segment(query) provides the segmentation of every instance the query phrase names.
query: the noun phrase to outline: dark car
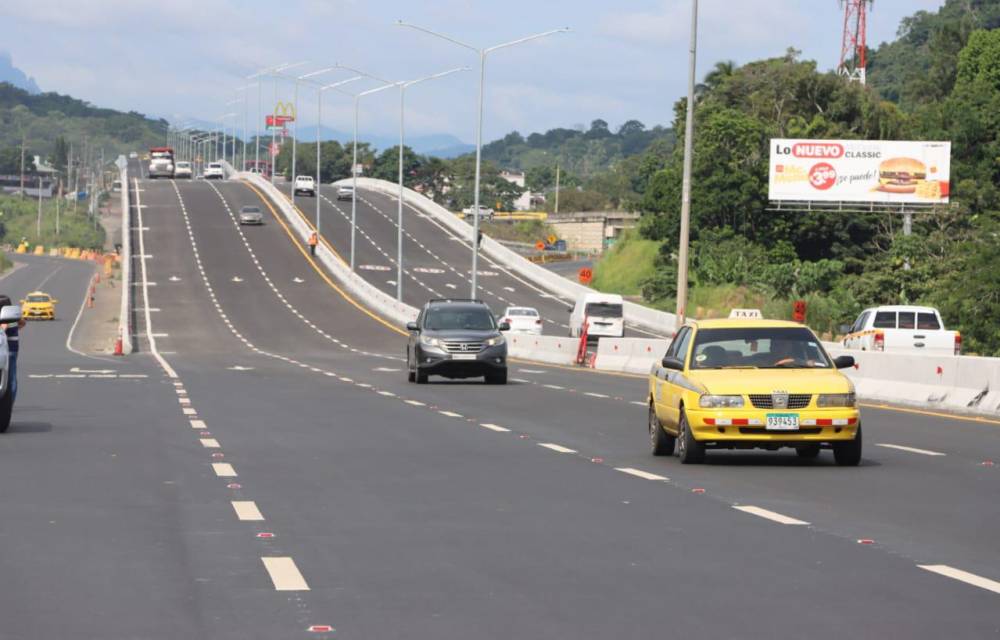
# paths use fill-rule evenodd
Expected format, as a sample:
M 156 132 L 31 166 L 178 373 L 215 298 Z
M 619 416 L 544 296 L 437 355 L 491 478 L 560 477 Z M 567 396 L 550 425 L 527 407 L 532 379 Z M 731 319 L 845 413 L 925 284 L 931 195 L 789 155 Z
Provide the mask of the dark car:
M 410 382 L 425 384 L 430 374 L 450 378 L 467 378 L 484 376 L 486 384 L 507 384 L 507 344 L 501 332 L 510 329 L 507 323 L 497 323 L 488 306 L 479 300 L 434 299 L 427 303 L 420 312 L 416 321 L 408 323 L 407 367 Z

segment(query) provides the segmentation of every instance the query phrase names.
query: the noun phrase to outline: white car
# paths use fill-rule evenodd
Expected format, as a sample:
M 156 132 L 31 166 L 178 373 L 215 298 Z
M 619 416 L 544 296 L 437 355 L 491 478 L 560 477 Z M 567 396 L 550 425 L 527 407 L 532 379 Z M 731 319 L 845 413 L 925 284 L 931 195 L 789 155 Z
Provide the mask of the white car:
M 138 158 L 138 156 L 137 152 L 133 151 L 129 153 L 129 158 L 134 159 Z
M 221 163 L 208 163 L 203 172 L 204 179 L 225 179 L 224 171 Z
M 507 322 L 510 326 L 509 333 L 519 333 L 537 335 L 542 335 L 542 320 L 537 309 L 530 307 L 509 306 L 503 312 L 500 322 Z
M 587 323 L 587 335 L 594 338 L 603 337 L 624 337 L 623 299 L 621 295 L 594 292 L 584 294 L 577 300 L 570 317 L 570 337 L 580 337 L 583 330 L 584 321 Z
M 315 197 L 315 182 L 313 177 L 309 176 L 296 176 L 294 183 L 294 195 L 306 194 Z
M 354 196 L 354 187 L 351 185 L 339 185 L 337 192 L 337 201 L 346 200 L 353 200 Z
M 867 351 L 906 351 L 944 355 L 960 355 L 962 341 L 960 332 L 946 330 L 937 309 L 929 307 L 902 305 L 889 305 L 864 310 L 852 326 L 842 342 L 845 348 Z
M 494 216 L 494 210 L 490 208 L 480 205 L 479 208 L 479 218 L 482 219 L 492 220 Z M 474 207 L 467 207 L 461 211 L 468 218 L 474 217 L 473 211 Z
M 193 174 L 191 162 L 186 161 L 179 161 L 175 163 L 174 179 L 182 178 L 191 179 Z

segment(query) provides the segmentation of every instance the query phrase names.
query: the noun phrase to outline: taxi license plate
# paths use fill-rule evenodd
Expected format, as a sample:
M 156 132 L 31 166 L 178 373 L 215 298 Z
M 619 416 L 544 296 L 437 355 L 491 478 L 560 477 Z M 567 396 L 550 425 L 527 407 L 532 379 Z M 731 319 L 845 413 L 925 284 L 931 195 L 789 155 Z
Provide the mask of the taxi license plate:
M 452 357 L 453 360 L 460 360 L 471 361 L 477 359 L 477 354 L 453 354 Z
M 766 430 L 777 431 L 794 431 L 799 429 L 799 418 L 797 414 L 784 414 L 770 413 L 766 415 Z

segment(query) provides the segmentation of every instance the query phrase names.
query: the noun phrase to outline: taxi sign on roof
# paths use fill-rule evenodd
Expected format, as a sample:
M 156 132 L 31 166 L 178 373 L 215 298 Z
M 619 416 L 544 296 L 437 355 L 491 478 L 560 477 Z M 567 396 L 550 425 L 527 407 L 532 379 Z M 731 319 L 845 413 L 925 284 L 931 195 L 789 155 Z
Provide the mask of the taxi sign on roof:
M 729 317 L 731 319 L 763 319 L 762 312 L 758 309 L 741 309 L 735 308 L 731 310 Z

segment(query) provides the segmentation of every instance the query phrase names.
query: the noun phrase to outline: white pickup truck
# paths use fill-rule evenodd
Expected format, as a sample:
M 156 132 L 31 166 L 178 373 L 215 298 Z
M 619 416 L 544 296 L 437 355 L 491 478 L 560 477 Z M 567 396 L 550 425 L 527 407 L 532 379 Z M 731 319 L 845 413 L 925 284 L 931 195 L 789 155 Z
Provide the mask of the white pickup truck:
M 907 351 L 941 355 L 960 355 L 962 339 L 958 331 L 945 330 L 939 313 L 935 308 L 904 305 L 892 305 L 866 309 L 859 316 L 842 342 L 845 348 L 867 351 Z

